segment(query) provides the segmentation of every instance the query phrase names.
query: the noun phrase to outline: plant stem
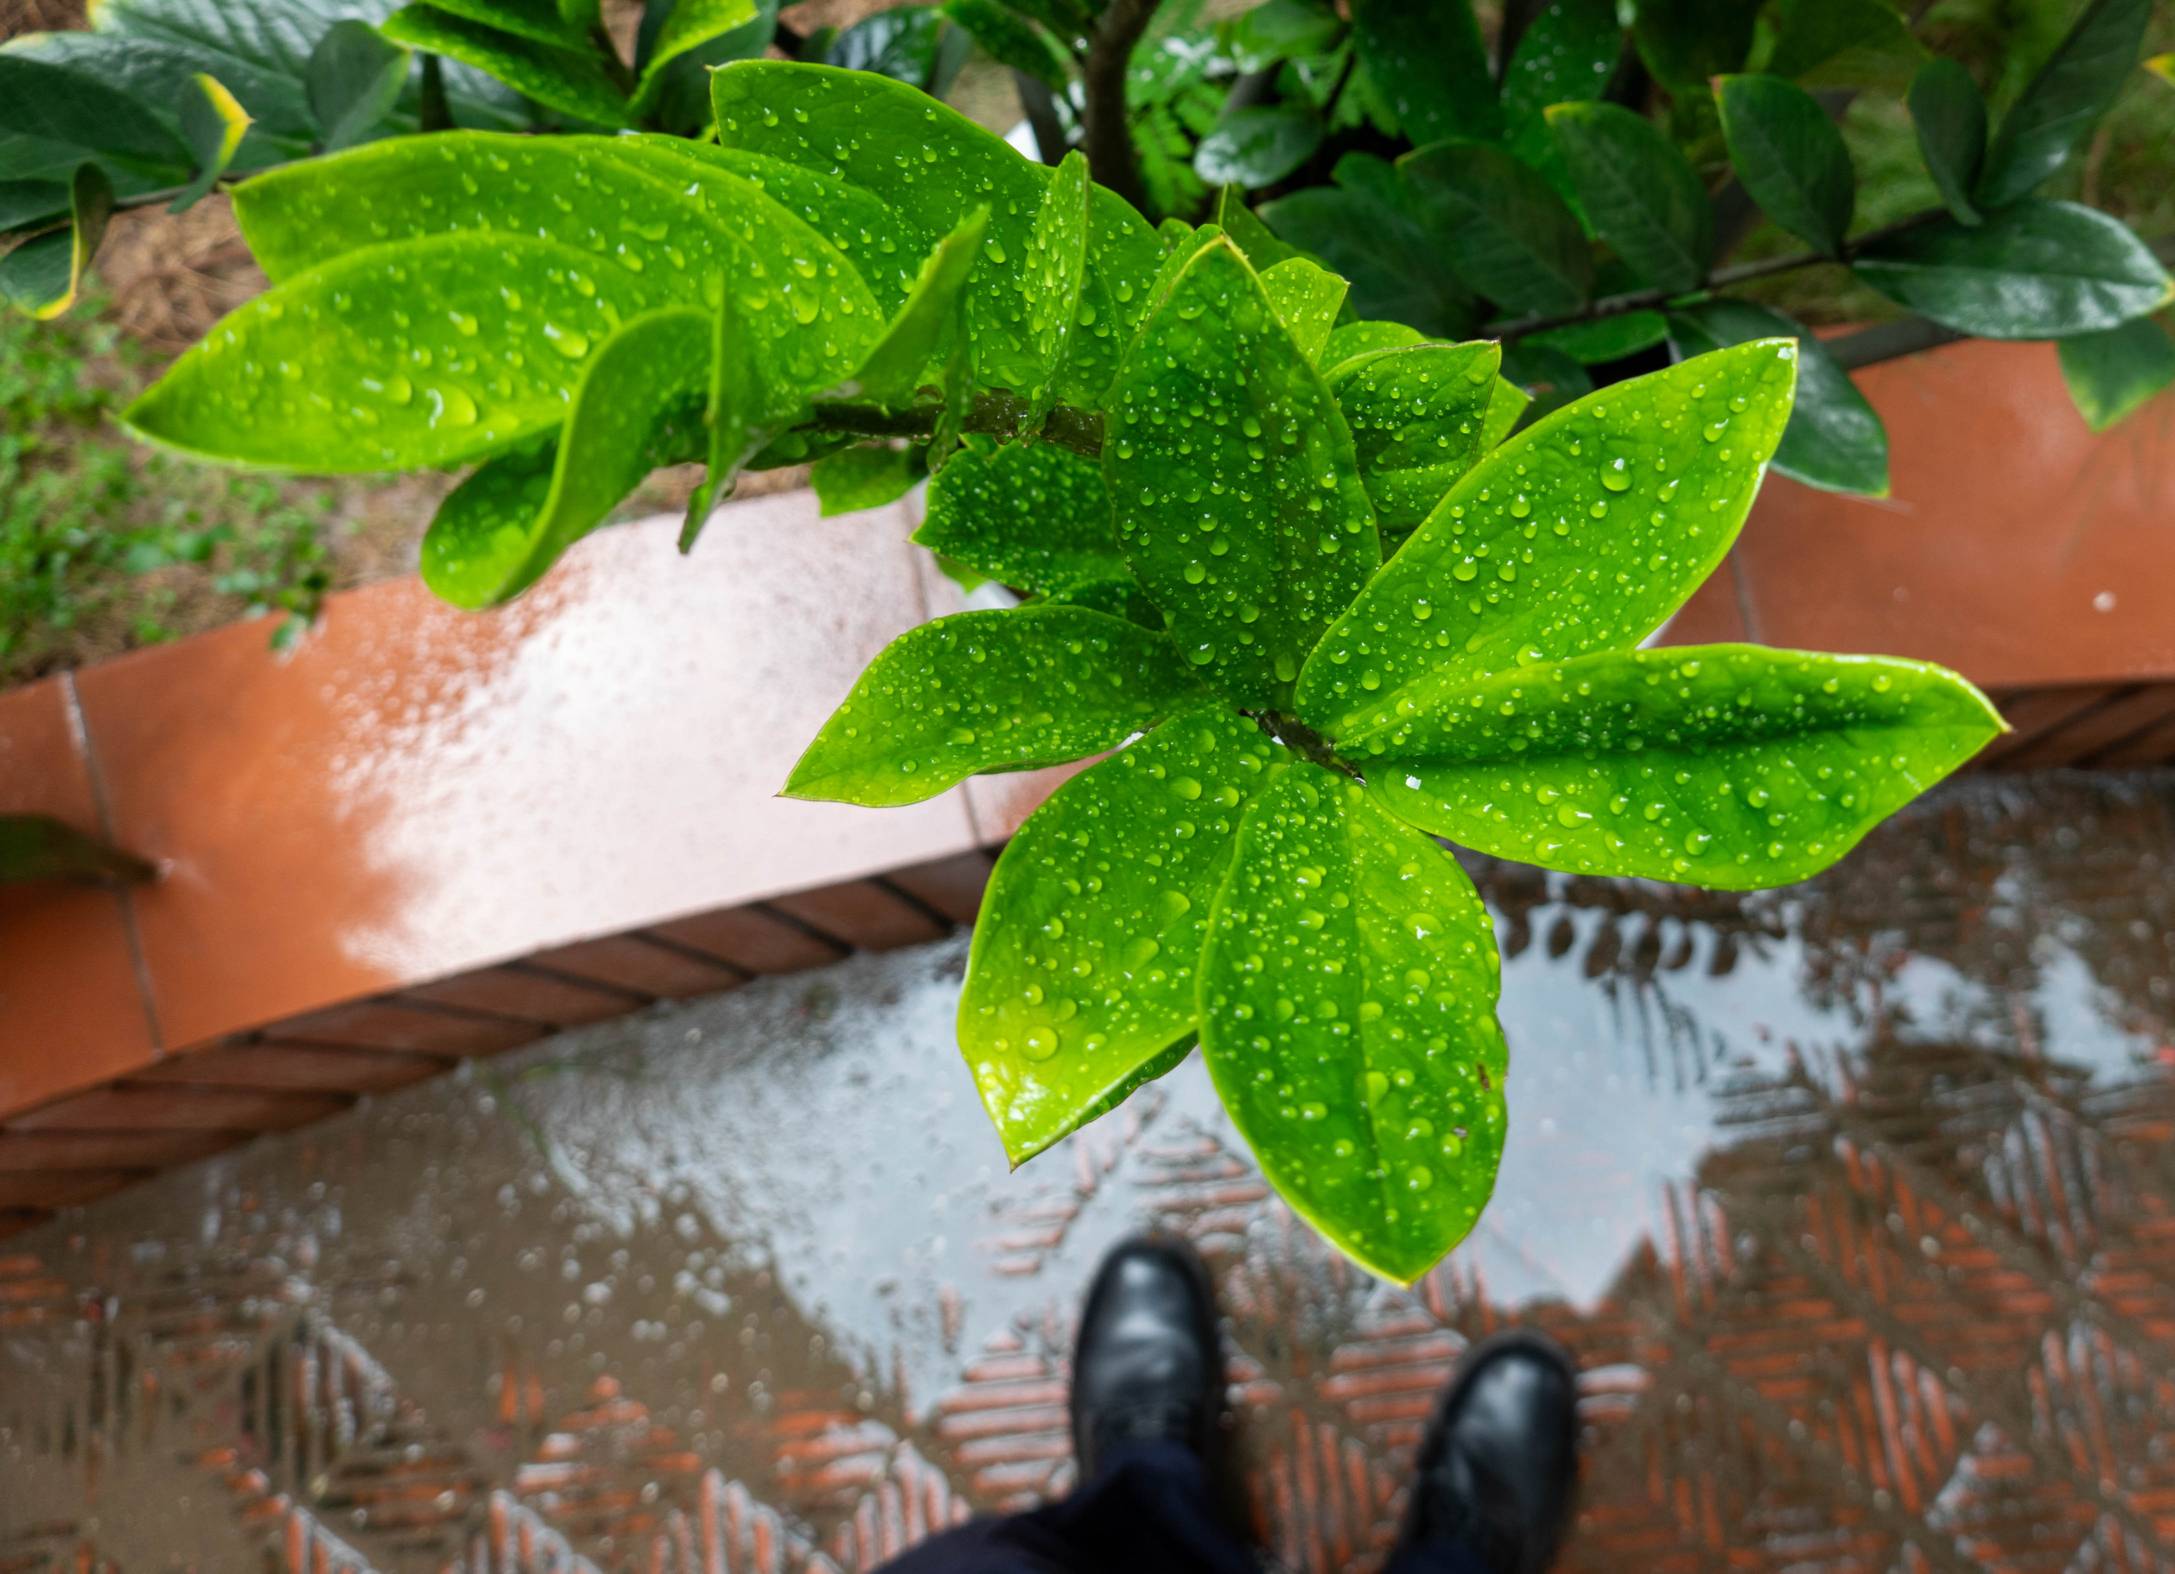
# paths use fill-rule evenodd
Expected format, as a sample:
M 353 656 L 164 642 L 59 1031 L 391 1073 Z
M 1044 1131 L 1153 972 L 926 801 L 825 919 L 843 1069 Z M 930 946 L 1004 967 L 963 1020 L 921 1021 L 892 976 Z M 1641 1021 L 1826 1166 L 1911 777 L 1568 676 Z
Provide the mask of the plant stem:
M 1601 298 L 1574 312 L 1501 321 L 1481 329 L 1483 335 L 1509 341 L 1540 331 L 1582 323 L 1701 297 L 1737 284 L 1818 265 L 1846 265 L 1868 246 L 1938 217 L 1940 210 L 1931 210 L 1874 230 L 1845 246 L 1839 255 L 1808 251 L 1789 254 L 1710 271 L 1699 284 L 1686 290 L 1654 287 Z
M 1876 324 L 1823 342 L 1826 350 L 1845 371 L 1852 370 L 1917 353 L 1971 336 L 1916 316 Z
M 1361 780 L 1359 773 L 1335 754 L 1329 740 L 1294 717 L 1275 711 L 1245 712 L 1272 740 L 1318 765 L 1354 780 Z
M 843 401 L 817 401 L 812 422 L 802 429 L 874 437 L 932 437 L 943 409 L 941 401 L 894 408 Z M 1027 434 L 1030 404 L 1008 391 L 990 391 L 975 396 L 959 429 L 1013 440 Z M 1049 411 L 1038 436 L 1090 459 L 1100 457 L 1103 444 L 1103 419 L 1100 413 L 1060 404 Z
M 1034 136 L 1040 161 L 1046 165 L 1054 166 L 1060 163 L 1068 149 L 1068 143 L 1053 94 L 1047 84 L 1023 72 L 1015 70 L 1011 73 L 1016 91 Z
M 1126 87 L 1131 55 L 1154 15 L 1159 0 L 1113 0 L 1095 27 L 1082 72 L 1084 93 L 1084 146 L 1095 180 L 1145 212 L 1148 206 L 1138 153 L 1130 129 Z

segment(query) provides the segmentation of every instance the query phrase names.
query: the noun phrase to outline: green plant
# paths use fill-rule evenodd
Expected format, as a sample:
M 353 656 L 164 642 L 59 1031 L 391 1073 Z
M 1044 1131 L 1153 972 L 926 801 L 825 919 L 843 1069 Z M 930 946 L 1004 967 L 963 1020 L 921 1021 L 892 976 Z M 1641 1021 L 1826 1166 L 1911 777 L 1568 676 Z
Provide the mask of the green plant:
M 111 325 L 92 315 L 54 324 L 0 317 L 0 676 L 17 680 L 64 664 L 82 649 L 163 639 L 184 582 L 232 600 L 240 613 L 286 612 L 273 637 L 283 645 L 304 631 L 329 587 L 328 495 L 290 495 L 259 478 L 204 470 L 109 439 L 99 429 L 121 402 L 116 389 L 140 378 Z
M 1341 318 L 1347 283 L 1280 247 L 1236 208 L 1232 227 L 1149 226 L 1071 158 L 1052 172 L 895 81 L 821 67 L 743 62 L 713 77 L 719 142 L 453 135 L 384 143 L 266 174 L 239 189 L 236 212 L 275 288 L 231 316 L 126 413 L 150 440 L 233 463 L 333 471 L 476 463 L 429 529 L 424 575 L 443 596 L 476 607 L 515 596 L 659 462 L 706 459 L 689 533 L 742 463 L 829 453 L 841 495 L 866 499 L 934 471 L 925 545 L 1033 594 L 1026 606 L 937 619 L 880 653 L 791 773 L 789 794 L 883 806 L 923 800 L 968 777 L 1120 751 L 1058 790 L 1000 860 L 969 962 L 958 1034 L 989 1114 L 1016 1162 L 1092 1119 L 1199 1044 L 1228 1107 L 1278 1189 L 1347 1253 L 1391 1278 L 1416 1278 L 1470 1228 L 1491 1189 L 1505 1124 L 1496 952 L 1486 911 L 1438 836 L 1551 868 L 1741 888 L 1797 879 L 1841 857 L 1876 821 L 1969 756 L 2001 726 L 1986 700 L 1955 674 L 1910 662 L 1734 647 L 1639 650 L 1727 551 L 1787 423 L 1801 355 L 1791 339 L 1756 339 L 1587 397 L 1505 438 L 1525 400 L 1498 377 L 1496 346 L 1426 341 L 1404 326 Z

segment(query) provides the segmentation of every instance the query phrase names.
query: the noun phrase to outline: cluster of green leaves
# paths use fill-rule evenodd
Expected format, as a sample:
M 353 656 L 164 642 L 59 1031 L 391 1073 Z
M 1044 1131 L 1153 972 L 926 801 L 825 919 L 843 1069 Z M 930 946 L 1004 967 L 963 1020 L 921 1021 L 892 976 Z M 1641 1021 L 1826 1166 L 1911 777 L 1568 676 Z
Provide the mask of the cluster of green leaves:
M 425 578 L 463 606 L 518 594 L 656 463 L 705 461 L 690 529 L 742 464 L 819 456 L 819 485 L 839 505 L 887 497 L 932 473 L 926 546 L 1029 595 L 1022 605 L 935 619 L 880 653 L 792 771 L 789 794 L 881 806 L 921 801 L 971 776 L 1114 754 L 1071 780 L 1030 818 L 999 861 L 969 961 L 958 1037 L 991 1119 L 1015 1161 L 1034 1155 L 1200 1046 L 1230 1113 L 1279 1191 L 1357 1261 L 1401 1281 L 1425 1272 L 1479 1217 L 1504 1143 L 1507 1053 L 1495 1016 L 1499 968 L 1487 912 L 1439 837 L 1558 869 L 1746 887 L 1795 879 L 1840 857 L 1879 819 L 1973 753 L 2001 723 L 1956 675 L 1911 662 L 1735 647 L 1641 650 L 1727 552 L 1787 423 L 1802 353 L 1788 337 L 1740 344 L 1585 398 L 1513 433 L 1525 397 L 1500 378 L 1495 344 L 1448 342 L 1350 312 L 1348 281 L 1295 254 L 1234 201 L 1211 224 L 1150 226 L 1071 157 L 1052 171 L 895 80 L 825 67 L 746 61 L 714 74 L 717 142 L 456 133 L 386 142 L 257 177 L 236 195 L 241 226 L 275 287 L 224 322 L 127 413 L 145 437 L 231 463 L 335 471 L 475 463 L 426 539 Z
M 1351 279 L 1357 310 L 1449 338 L 1480 332 L 1505 341 L 1509 375 L 1549 406 L 1665 358 L 1785 333 L 1804 355 L 1798 411 L 1775 463 L 1783 473 L 1818 487 L 1882 495 L 1888 486 L 1887 435 L 1840 360 L 1799 322 L 1760 299 L 1765 281 L 1797 267 L 1827 267 L 1829 297 L 1856 281 L 1929 326 L 1917 346 L 1949 336 L 2058 340 L 2079 410 L 2103 427 L 2175 377 L 2175 345 L 2151 315 L 2169 302 L 2169 281 L 2153 250 L 2108 212 L 2045 194 L 2088 142 L 2139 59 L 2152 0 L 2090 0 L 1995 116 L 1969 70 L 1927 50 L 1893 0 L 1564 0 L 1504 6 L 1512 22 L 1492 52 L 1472 7 L 1359 0 L 1346 12 L 1326 0 L 1268 0 L 1168 56 L 1144 48 L 1136 79 L 1175 62 L 1225 95 L 1211 117 L 1194 108 L 1193 181 L 1154 188 L 1167 210 L 1198 218 L 1208 188 L 1230 184 L 1266 199 L 1261 213 L 1277 235 Z M 1907 100 L 1921 168 L 1940 204 L 1878 225 L 1860 219 L 1860 176 L 1837 120 L 1855 99 Z M 1149 128 L 1142 153 L 1161 148 L 1163 132 Z
M 293 497 L 264 478 L 207 471 L 112 440 L 99 430 L 119 403 L 114 387 L 139 376 L 112 327 L 92 316 L 56 323 L 0 317 L 0 679 L 18 681 L 69 663 L 83 651 L 159 641 L 207 590 L 225 616 L 283 612 L 274 643 L 288 643 L 305 629 L 330 586 L 329 497 L 317 492 Z

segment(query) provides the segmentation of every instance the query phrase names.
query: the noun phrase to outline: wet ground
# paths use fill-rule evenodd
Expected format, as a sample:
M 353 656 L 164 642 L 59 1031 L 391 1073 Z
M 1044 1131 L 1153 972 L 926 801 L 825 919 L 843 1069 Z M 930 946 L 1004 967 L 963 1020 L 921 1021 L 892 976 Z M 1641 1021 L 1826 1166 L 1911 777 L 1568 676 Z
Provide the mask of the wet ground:
M 1064 1489 L 1063 1355 L 1076 1295 L 1106 1243 L 1148 1222 L 1190 1234 L 1216 1263 L 1227 1305 L 1255 1510 L 1275 1556 L 1294 1569 L 1370 1568 L 1395 1516 L 1401 1470 L 1432 1395 L 1466 1343 L 1510 1322 L 1548 1327 L 1583 1359 L 1588 1491 L 1570 1565 L 1595 1570 L 2175 1569 L 2175 777 L 1978 779 L 1912 810 L 1830 877 L 1792 891 L 1734 898 L 1475 866 L 1503 933 L 1512 1133 L 1497 1196 L 1478 1234 L 1412 1293 L 1343 1267 L 1272 1199 L 1191 1062 L 1085 1133 L 1009 1177 L 949 1041 L 963 938 L 579 1032 L 161 1179 L 0 1247 L 0 1570 L 845 1571 L 869 1567 L 934 1524 Z

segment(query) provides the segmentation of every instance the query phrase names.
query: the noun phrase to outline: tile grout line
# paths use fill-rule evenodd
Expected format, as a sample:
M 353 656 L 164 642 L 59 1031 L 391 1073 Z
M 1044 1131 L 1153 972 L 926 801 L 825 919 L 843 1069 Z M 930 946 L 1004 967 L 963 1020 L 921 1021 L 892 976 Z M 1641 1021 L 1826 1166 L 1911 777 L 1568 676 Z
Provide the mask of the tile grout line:
M 68 723 L 83 758 L 101 836 L 110 843 L 118 845 L 105 778 L 78 689 L 75 671 L 61 673 L 60 681 L 66 700 Z M 124 885 L 114 890 L 153 1053 L 163 1059 L 165 1047 L 155 999 L 155 990 L 130 889 Z

